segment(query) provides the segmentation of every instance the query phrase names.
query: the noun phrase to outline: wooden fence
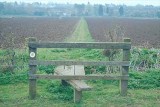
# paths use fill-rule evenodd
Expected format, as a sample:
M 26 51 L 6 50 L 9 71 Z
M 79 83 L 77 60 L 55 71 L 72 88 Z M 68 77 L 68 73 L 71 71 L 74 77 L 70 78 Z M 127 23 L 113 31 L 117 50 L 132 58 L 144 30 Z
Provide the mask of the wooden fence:
M 98 42 L 84 43 L 61 43 L 43 42 L 37 42 L 35 38 L 30 38 L 28 43 L 29 49 L 30 60 L 29 61 L 29 95 L 30 99 L 34 99 L 36 96 L 36 80 L 39 79 L 53 79 L 72 80 L 95 80 L 99 79 L 106 80 L 120 80 L 120 89 L 121 95 L 125 96 L 127 93 L 128 80 L 129 74 L 128 76 L 129 67 L 130 61 L 129 63 L 130 57 L 130 55 L 131 43 L 129 38 L 125 39 L 124 38 L 124 42 L 104 42 L 96 43 Z M 123 57 L 122 61 L 60 61 L 54 60 L 44 61 L 40 61 L 36 59 L 37 53 L 37 48 L 78 48 L 97 49 L 123 49 Z M 118 66 L 122 66 L 122 72 L 120 76 L 116 76 L 98 75 L 82 75 L 74 76 L 75 75 L 68 76 L 52 75 L 48 75 L 36 74 L 37 65 L 94 65 L 105 66 L 107 65 L 112 66 L 116 65 Z

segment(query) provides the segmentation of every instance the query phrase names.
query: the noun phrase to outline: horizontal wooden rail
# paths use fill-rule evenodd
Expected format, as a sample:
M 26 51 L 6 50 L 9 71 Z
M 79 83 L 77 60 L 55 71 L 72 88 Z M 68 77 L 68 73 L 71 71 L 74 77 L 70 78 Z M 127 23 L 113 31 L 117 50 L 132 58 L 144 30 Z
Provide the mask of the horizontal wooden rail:
M 99 42 L 101 43 L 97 42 L 93 42 L 77 43 L 66 43 L 56 42 L 58 43 L 54 42 L 56 43 L 46 42 L 29 42 L 28 44 L 30 48 L 82 48 L 97 49 L 129 49 L 131 48 L 131 44 L 129 41 L 128 43 L 122 42 Z
M 101 66 L 107 66 L 105 65 L 114 66 L 129 66 L 130 64 L 130 62 L 128 61 L 59 61 L 55 60 L 51 61 L 42 61 L 34 60 L 30 60 L 29 65 L 86 65 L 87 66 L 92 65 L 96 66 L 94 65 Z
M 129 75 L 128 77 L 128 75 L 124 76 L 116 76 L 102 75 L 47 75 L 37 74 L 33 74 L 35 75 L 30 75 L 29 78 L 32 79 L 56 79 L 71 80 L 128 80 Z

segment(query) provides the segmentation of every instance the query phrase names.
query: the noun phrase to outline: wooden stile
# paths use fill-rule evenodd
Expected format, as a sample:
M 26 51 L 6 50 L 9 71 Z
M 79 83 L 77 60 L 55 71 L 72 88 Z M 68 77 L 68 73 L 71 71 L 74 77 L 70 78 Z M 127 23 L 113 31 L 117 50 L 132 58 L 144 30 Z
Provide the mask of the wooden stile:
M 29 97 L 30 99 L 34 99 L 36 96 L 36 80 L 39 79 L 59 79 L 63 80 L 63 82 L 66 86 L 66 81 L 70 81 L 70 84 L 74 86 L 74 84 L 77 84 L 84 83 L 82 82 L 78 83 L 79 81 L 84 80 L 119 80 L 120 82 L 120 92 L 122 96 L 128 95 L 127 94 L 128 78 L 129 76 L 128 71 L 129 73 L 130 56 L 131 42 L 129 38 L 128 39 L 124 39 L 124 42 L 114 42 L 116 43 L 110 42 L 104 42 L 98 43 L 98 42 L 78 43 L 63 43 L 57 42 L 59 43 L 47 42 L 37 42 L 35 38 L 29 38 L 29 43 L 28 43 L 30 59 L 29 57 Z M 123 49 L 123 60 L 121 61 L 59 61 L 55 60 L 43 61 L 39 61 L 36 59 L 37 53 L 37 48 L 77 48 L 96 49 Z M 69 75 L 46 75 L 36 74 L 37 66 L 38 65 L 81 65 L 106 66 L 106 65 L 113 66 L 122 66 L 122 71 L 121 75 Z M 80 101 L 81 100 L 82 92 L 83 87 L 79 88 L 76 85 L 76 90 L 74 90 L 74 102 Z M 73 85 L 72 83 L 73 81 L 71 80 L 75 80 Z M 81 84 L 81 86 L 86 86 L 83 84 L 83 85 Z

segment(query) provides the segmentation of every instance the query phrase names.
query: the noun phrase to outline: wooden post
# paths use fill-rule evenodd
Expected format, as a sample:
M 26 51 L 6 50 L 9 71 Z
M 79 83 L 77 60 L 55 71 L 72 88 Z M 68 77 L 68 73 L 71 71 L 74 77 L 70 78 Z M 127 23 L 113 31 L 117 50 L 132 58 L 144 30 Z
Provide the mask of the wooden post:
M 69 85 L 65 80 L 61 80 L 61 84 L 64 86 L 68 86 Z M 64 64 L 64 70 L 66 68 Z
M 126 96 L 127 94 L 127 92 L 128 80 L 120 80 L 120 91 L 122 96 Z M 123 49 L 123 61 L 129 61 L 130 59 L 130 49 Z M 129 66 L 122 66 L 122 76 L 128 76 L 129 68 Z M 130 42 L 132 41 L 128 38 L 126 38 L 125 37 L 124 42 Z
M 81 101 L 82 95 L 82 91 L 77 91 L 79 90 L 74 89 L 74 103 L 79 103 Z
M 29 97 L 30 99 L 34 99 L 36 96 L 36 79 L 29 79 Z M 36 60 L 37 50 L 37 48 L 33 48 L 29 47 L 29 52 L 30 60 Z M 34 75 L 36 73 L 37 65 L 29 65 L 29 76 Z M 29 42 L 34 42 L 37 40 L 34 38 L 29 38 Z

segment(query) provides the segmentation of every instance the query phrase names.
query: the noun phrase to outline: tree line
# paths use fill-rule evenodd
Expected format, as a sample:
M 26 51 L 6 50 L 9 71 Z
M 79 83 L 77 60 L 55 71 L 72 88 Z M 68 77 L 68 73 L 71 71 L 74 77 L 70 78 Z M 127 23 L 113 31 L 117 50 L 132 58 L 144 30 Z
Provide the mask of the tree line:
M 62 4 L 51 3 L 45 4 L 37 2 L 31 3 L 26 3 L 20 2 L 22 3 L 12 2 L 0 2 L 0 15 L 13 15 L 40 16 L 51 16 L 55 17 L 64 16 L 107 16 L 126 17 L 144 17 L 153 18 L 157 17 L 160 18 L 160 6 L 156 6 L 148 5 L 145 6 L 141 5 L 131 6 L 123 5 L 105 4 L 104 5 L 100 4 L 96 4 L 92 5 L 89 1 L 87 4 L 68 4 L 70 3 Z

